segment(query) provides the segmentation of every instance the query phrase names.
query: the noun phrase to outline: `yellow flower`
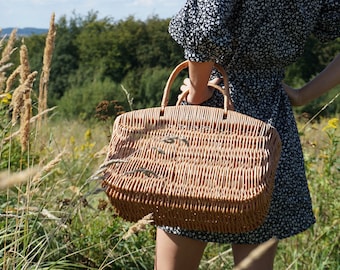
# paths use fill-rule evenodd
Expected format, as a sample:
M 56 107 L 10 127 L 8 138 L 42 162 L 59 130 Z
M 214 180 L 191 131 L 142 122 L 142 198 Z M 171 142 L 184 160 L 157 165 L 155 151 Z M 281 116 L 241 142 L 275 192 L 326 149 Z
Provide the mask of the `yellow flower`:
M 9 104 L 11 100 L 12 96 L 10 93 L 3 93 L 5 94 L 1 94 L 1 103 L 5 104 Z
M 328 123 L 329 126 L 335 129 L 337 128 L 339 120 L 338 118 L 333 118 L 329 120 Z
M 70 138 L 70 142 L 73 146 L 75 144 L 75 140 L 74 136 L 71 136 Z
M 85 133 L 85 140 L 88 141 L 92 138 L 92 134 L 91 129 L 87 129 L 87 131 Z
M 329 120 L 327 124 L 328 125 L 324 127 L 323 130 L 324 131 L 330 129 L 337 129 L 339 121 L 339 119 L 337 118 L 333 118 Z

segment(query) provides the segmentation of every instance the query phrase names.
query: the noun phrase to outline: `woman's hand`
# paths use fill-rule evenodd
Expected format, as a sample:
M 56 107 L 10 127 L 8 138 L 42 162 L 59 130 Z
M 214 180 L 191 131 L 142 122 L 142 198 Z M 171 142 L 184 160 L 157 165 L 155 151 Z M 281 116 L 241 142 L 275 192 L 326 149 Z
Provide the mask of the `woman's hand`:
M 211 97 L 213 93 L 213 89 L 212 89 L 207 86 L 205 93 L 201 94 L 197 99 L 197 92 L 191 91 L 190 91 L 192 88 L 189 78 L 185 78 L 183 81 L 183 83 L 180 88 L 180 89 L 182 92 L 183 93 L 189 90 L 189 93 L 186 99 L 188 103 L 192 104 L 196 104 L 195 103 L 192 102 L 193 100 L 202 99 L 201 97 L 203 97 L 204 101 L 203 99 L 202 102 L 198 103 L 197 104 L 199 104 L 203 102 Z M 216 78 L 214 79 L 209 81 L 209 84 L 213 84 L 218 85 L 221 83 L 222 79 L 220 78 Z M 179 98 L 181 95 L 180 93 Z

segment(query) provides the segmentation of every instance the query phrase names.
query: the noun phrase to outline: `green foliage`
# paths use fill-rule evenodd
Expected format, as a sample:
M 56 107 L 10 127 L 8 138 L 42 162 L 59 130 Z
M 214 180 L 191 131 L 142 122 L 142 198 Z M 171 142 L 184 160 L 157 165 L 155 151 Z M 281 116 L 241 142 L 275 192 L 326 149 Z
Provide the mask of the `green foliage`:
M 16 136 L 11 137 L 13 133 L 17 131 L 18 127 L 16 126 L 13 127 L 10 116 L 10 111 L 9 104 L 11 96 L 8 92 L 8 98 L 2 98 L 0 101 L 0 158 L 0 171 L 7 169 L 14 172 L 27 168 L 31 165 L 39 161 L 39 156 L 29 151 L 23 152 L 21 150 L 21 144 L 18 137 Z
M 118 85 L 123 84 L 134 99 L 136 108 L 143 108 L 159 104 L 160 91 L 166 80 L 165 72 L 172 69 L 176 65 L 183 60 L 183 50 L 172 39 L 168 33 L 168 27 L 169 19 L 160 19 L 156 17 L 152 17 L 145 21 L 137 20 L 133 17 L 118 21 L 114 21 L 110 18 L 98 19 L 98 13 L 91 11 L 86 17 L 75 16 L 68 20 L 63 16 L 57 23 L 57 32 L 55 50 L 52 63 L 49 85 L 49 97 L 48 101 L 50 106 L 58 104 L 63 95 L 73 89 L 86 87 L 96 81 L 112 80 Z M 285 82 L 296 88 L 300 87 L 322 70 L 340 50 L 340 44 L 339 39 L 323 44 L 311 36 L 307 41 L 304 52 L 297 62 L 288 67 L 286 71 Z M 36 70 L 40 70 L 39 63 L 41 63 L 43 42 L 44 36 L 33 36 L 25 38 L 25 42 L 28 46 L 32 67 Z M 313 115 L 334 96 L 334 91 L 325 96 L 304 107 L 297 109 L 297 113 L 306 112 Z M 323 117 L 339 112 L 340 102 L 338 98 L 327 110 Z M 125 103 L 125 111 L 130 110 L 129 106 Z M 176 100 L 174 95 L 170 101 Z
M 56 46 L 49 85 L 50 102 L 58 105 L 62 118 L 43 126 L 43 132 L 30 137 L 30 145 L 28 153 L 22 153 L 20 145 L 15 135 L 11 140 L 4 140 L 15 132 L 16 127 L 12 127 L 8 113 L 9 95 L 2 96 L 0 104 L 0 170 L 19 171 L 39 163 L 42 168 L 37 175 L 29 178 L 26 183 L 0 191 L 0 269 L 153 269 L 155 229 L 148 225 L 144 231 L 123 239 L 131 224 L 117 217 L 101 188 L 100 181 L 89 181 L 92 172 L 96 170 L 107 152 L 98 151 L 107 145 L 108 138 L 101 125 L 93 126 L 93 122 L 67 121 L 67 118 L 79 117 L 87 120 L 102 112 L 99 116 L 111 123 L 121 110 L 130 110 L 128 99 L 133 98 L 133 106 L 140 108 L 159 105 L 166 79 L 174 66 L 183 59 L 181 49 L 172 41 L 167 32 L 168 20 L 161 20 L 155 17 L 143 22 L 130 17 L 125 21 L 114 22 L 106 18 L 98 20 L 97 13 L 90 12 L 86 18 L 74 17 L 68 22 L 65 17 L 59 20 Z M 305 156 L 306 168 L 317 222 L 309 231 L 280 242 L 275 269 L 295 269 L 318 270 L 339 268 L 339 228 L 340 224 L 339 209 L 339 140 L 338 115 L 327 122 L 323 119 L 300 130 Z M 305 53 L 299 61 L 287 69 L 286 81 L 297 88 L 314 76 L 339 50 L 339 40 L 322 45 L 312 38 L 308 42 Z M 209 244 L 204 254 L 200 269 L 216 269 L 231 268 L 233 264 L 230 246 Z M 26 37 L 32 67 L 38 71 L 42 55 L 43 36 Z M 328 107 L 327 102 L 338 92 L 339 87 L 317 101 L 314 107 L 303 107 L 301 111 L 313 112 L 326 104 L 328 112 L 339 112 L 339 99 Z M 180 78 L 173 87 L 170 104 L 176 102 Z M 123 93 L 121 82 L 129 93 Z
M 0 269 L 151 269 L 153 264 L 154 240 L 154 228 L 150 226 L 144 231 L 123 241 L 123 236 L 131 225 L 116 216 L 105 195 L 100 188 L 100 183 L 88 180 L 100 161 L 104 157 L 95 153 L 108 141 L 103 136 L 101 126 L 92 129 L 75 122 L 53 122 L 53 126 L 45 126 L 46 135 L 50 142 L 41 153 L 45 160 L 51 160 L 62 149 L 66 150 L 59 162 L 53 162 L 53 167 L 47 172 L 44 168 L 40 177 L 33 181 L 29 180 L 26 184 L 6 190 L 0 190 Z M 94 136 L 97 142 L 102 142 L 100 146 L 94 143 Z M 33 142 L 40 144 L 45 138 Z
M 340 97 L 338 96 L 337 96 L 340 90 L 340 86 L 338 86 L 333 89 L 327 93 L 305 105 L 300 107 L 295 107 L 294 109 L 297 114 L 302 114 L 304 113 L 308 115 L 311 117 L 316 114 L 320 112 L 320 115 L 324 117 L 330 117 L 340 112 Z
M 144 107 L 150 104 L 158 104 L 160 100 L 148 101 L 142 94 L 144 90 L 140 88 L 139 80 L 146 69 L 151 68 L 170 69 L 182 60 L 182 51 L 179 47 L 171 38 L 167 31 L 169 20 L 163 20 L 153 17 L 144 22 L 130 17 L 123 21 L 112 22 L 110 18 L 98 19 L 97 12 L 91 12 L 84 18 L 75 16 L 68 21 L 63 16 L 57 24 L 57 32 L 55 49 L 52 64 L 49 85 L 49 105 L 64 104 L 63 95 L 68 94 L 75 89 L 91 87 L 93 81 L 105 81 L 109 79 L 118 84 L 123 83 L 140 106 Z M 166 80 L 162 74 L 158 80 L 152 78 L 159 91 Z M 33 49 L 34 59 L 43 57 L 37 49 Z M 36 44 L 36 37 L 28 37 L 29 43 Z M 78 112 L 72 113 L 66 112 L 70 115 L 77 116 Z M 78 98 L 78 105 L 80 100 L 87 100 Z M 84 103 L 83 108 L 88 106 Z
M 333 60 L 336 55 L 340 53 L 340 40 L 339 38 L 331 42 L 325 43 L 320 42 L 313 37 L 308 39 L 303 55 L 294 63 L 286 69 L 285 82 L 295 88 L 299 88 L 312 79 L 327 66 L 327 64 Z M 332 100 L 340 90 L 340 85 L 319 98 L 302 107 L 294 108 L 295 112 L 298 114 L 306 113 L 310 115 L 316 115 L 325 105 L 328 109 L 319 114 L 325 117 L 330 117 L 340 112 L 340 98 L 338 98 L 333 101 Z M 331 104 L 327 103 L 331 102 Z
M 287 68 L 286 73 L 285 82 L 290 85 L 294 87 L 300 87 L 302 83 L 308 82 L 310 80 L 317 74 L 323 70 L 326 66 L 340 51 L 340 39 L 335 40 L 327 43 L 321 43 L 313 36 L 308 39 L 304 49 L 304 51 L 300 58 L 293 64 Z
M 105 62 L 108 67 L 106 74 L 112 77 L 112 79 L 118 82 L 122 80 L 127 73 L 131 70 L 140 68 L 144 63 L 139 63 L 137 57 L 137 49 L 141 44 L 145 44 L 147 41 L 147 35 L 145 25 L 145 23 L 141 21 L 136 21 L 130 16 L 127 20 L 118 22 L 115 26 L 114 29 L 108 39 L 112 41 L 113 45 L 110 51 L 107 52 L 106 62 Z
M 340 168 L 339 149 L 338 145 L 340 137 L 339 118 L 334 118 L 300 128 L 305 160 L 307 180 L 308 179 L 317 223 L 306 232 L 296 237 L 284 240 L 279 250 L 280 262 L 282 261 L 282 267 L 278 269 L 334 269 L 338 269 L 340 260 L 339 249 L 340 237 L 339 233 L 340 225 L 340 217 L 339 212 L 340 204 L 338 199 L 340 178 Z M 295 253 L 284 252 L 292 246 L 296 249 Z
M 94 117 L 96 113 L 96 107 L 101 101 L 106 100 L 117 100 L 123 102 L 121 103 L 125 105 L 124 94 L 120 86 L 108 79 L 106 79 L 103 81 L 100 80 L 87 83 L 83 86 L 76 86 L 69 89 L 60 100 L 58 103 L 60 110 L 61 115 L 68 118 L 79 117 L 84 120 L 89 119 Z
M 169 34 L 167 30 L 168 28 L 169 20 L 162 20 L 156 17 L 153 17 L 148 19 L 145 23 L 147 38 L 146 42 L 141 44 L 141 42 L 137 48 L 137 54 L 138 62 L 143 64 L 143 66 L 150 67 L 154 67 L 159 66 L 163 67 L 172 68 L 183 60 L 183 52 L 181 48 L 171 39 Z
M 53 59 L 51 66 L 49 86 L 49 93 L 48 102 L 50 106 L 56 105 L 58 101 L 70 87 L 72 80 L 70 79 L 76 72 L 78 68 L 79 64 L 79 54 L 77 46 L 74 43 L 74 37 L 78 36 L 79 29 L 76 23 L 76 19 L 72 19 L 68 25 L 68 23 L 65 17 L 62 17 L 58 23 Z
M 138 233 L 138 236 L 134 235 L 127 240 L 123 240 L 123 236 L 127 231 L 130 224 L 125 222 L 119 218 L 112 215 L 112 208 L 108 208 L 92 214 L 92 222 L 84 224 L 78 219 L 73 220 L 73 234 L 74 251 L 81 250 L 81 255 L 86 258 L 90 259 L 92 265 L 97 268 L 106 269 L 143 269 L 147 270 L 153 268 L 153 260 L 151 255 L 154 249 L 154 229 L 150 226 L 147 231 Z M 85 251 L 84 247 L 91 247 Z M 91 217 L 86 215 L 86 220 Z
M 170 69 L 164 69 L 158 67 L 152 68 L 145 70 L 141 77 L 140 82 L 140 89 L 142 92 L 140 96 L 142 98 L 141 101 L 142 107 L 151 107 L 160 106 L 160 102 L 162 99 L 163 94 L 163 90 L 165 86 L 166 81 L 171 71 Z
M 0 192 L 1 197 L 0 206 L 0 268 L 9 269 L 39 269 L 153 269 L 155 228 L 147 225 L 146 230 L 125 239 L 123 237 L 131 225 L 115 215 L 115 211 L 110 205 L 104 193 L 93 194 L 100 186 L 100 182 L 87 181 L 104 157 L 96 154 L 108 142 L 101 125 L 90 127 L 85 123 L 63 121 L 58 120 L 44 127 L 49 143 L 40 154 L 45 163 L 53 158 L 60 149 L 66 149 L 62 159 L 49 173 L 43 173 L 37 182 L 29 182 L 25 185 Z M 320 123 L 314 123 L 300 129 L 306 164 L 306 171 L 309 182 L 317 223 L 310 229 L 300 235 L 280 241 L 275 267 L 278 270 L 300 269 L 313 270 L 337 269 L 339 260 L 339 234 L 340 218 L 338 210 L 340 206 L 338 198 L 339 190 L 339 127 L 338 117 L 330 119 L 321 119 Z M 231 269 L 233 264 L 230 245 L 208 244 L 199 269 Z M 40 144 L 43 139 L 39 139 L 33 144 Z M 300 121 L 299 126 L 304 125 Z
M 155 66 L 157 67 L 143 69 L 136 72 L 132 71 L 126 75 L 122 83 L 125 87 L 131 94 L 133 98 L 133 108 L 136 109 L 151 107 L 156 107 L 160 106 L 164 91 L 165 86 L 168 78 L 173 68 L 163 68 L 159 66 Z M 179 88 L 185 75 L 184 71 L 179 78 L 175 80 L 170 92 L 169 105 L 173 105 L 176 103 L 177 97 L 179 93 Z
M 33 35 L 26 39 L 25 38 L 24 43 L 28 49 L 28 53 L 29 63 L 31 70 L 35 70 L 39 72 L 40 74 L 41 68 L 41 64 L 43 61 L 43 56 L 46 36 L 44 35 Z

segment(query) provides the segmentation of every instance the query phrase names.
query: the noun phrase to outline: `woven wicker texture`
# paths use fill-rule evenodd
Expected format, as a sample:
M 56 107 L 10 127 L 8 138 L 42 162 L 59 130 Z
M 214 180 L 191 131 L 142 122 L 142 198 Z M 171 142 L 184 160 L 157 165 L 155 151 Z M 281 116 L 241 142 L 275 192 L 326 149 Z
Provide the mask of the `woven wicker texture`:
M 120 116 L 114 121 L 113 133 L 109 147 L 109 152 L 105 161 L 107 167 L 103 184 L 110 199 L 118 214 L 128 221 L 135 221 L 152 212 L 155 224 L 160 225 L 178 226 L 187 229 L 204 231 L 236 233 L 250 231 L 261 225 L 266 217 L 270 203 L 275 174 L 281 150 L 281 141 L 275 128 L 258 120 L 231 110 L 199 106 L 160 106 L 162 107 L 131 111 Z M 186 65 L 178 66 L 173 76 Z M 173 80 L 170 75 L 169 81 Z M 166 96 L 163 101 L 167 102 Z M 167 86 L 165 92 L 169 91 Z

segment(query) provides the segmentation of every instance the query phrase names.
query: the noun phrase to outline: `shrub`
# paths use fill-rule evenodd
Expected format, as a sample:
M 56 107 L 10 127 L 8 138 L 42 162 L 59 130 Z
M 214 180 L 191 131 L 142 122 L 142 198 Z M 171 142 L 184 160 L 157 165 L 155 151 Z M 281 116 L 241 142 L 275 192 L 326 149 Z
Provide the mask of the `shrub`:
M 108 79 L 103 80 L 105 81 L 94 81 L 85 85 L 82 87 L 77 87 L 69 89 L 60 100 L 58 103 L 59 111 L 60 109 L 61 116 L 70 119 L 75 117 L 84 120 L 88 120 L 95 117 L 96 112 L 96 108 L 99 103 L 104 100 L 114 100 L 121 101 L 122 104 L 126 103 L 124 93 L 120 86 Z

